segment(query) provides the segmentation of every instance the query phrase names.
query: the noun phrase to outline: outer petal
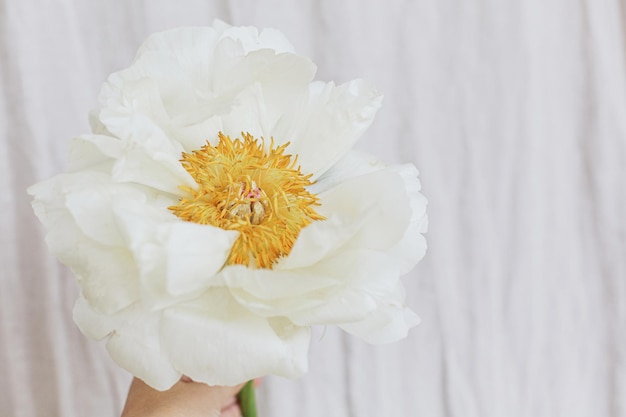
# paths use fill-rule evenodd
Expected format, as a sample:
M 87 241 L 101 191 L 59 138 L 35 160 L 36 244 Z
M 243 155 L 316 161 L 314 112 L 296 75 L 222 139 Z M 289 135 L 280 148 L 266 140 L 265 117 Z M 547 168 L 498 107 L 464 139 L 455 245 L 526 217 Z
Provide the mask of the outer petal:
M 359 337 L 372 344 L 389 343 L 397 341 L 406 337 L 409 329 L 419 324 L 420 320 L 416 314 L 407 308 L 400 305 L 381 305 L 376 310 L 371 312 L 365 319 L 355 323 L 348 323 L 340 325 L 341 328 L 349 333 Z
M 428 218 L 426 212 L 427 200 L 420 192 L 420 183 L 417 179 L 418 171 L 413 165 L 407 164 L 390 168 L 402 177 L 410 199 L 411 215 L 410 221 L 402 239 L 392 248 L 387 252 L 396 259 L 400 268 L 400 272 L 404 274 L 408 272 L 422 259 L 426 252 L 427 247 L 426 240 L 423 235 L 427 230 L 428 224 Z
M 118 365 L 140 378 L 153 387 L 162 390 L 168 389 L 180 378 L 181 374 L 173 368 L 168 357 L 161 349 L 159 328 L 162 312 L 151 313 L 144 310 L 139 302 L 123 310 L 111 315 L 102 314 L 92 308 L 90 304 L 81 296 L 77 301 L 74 308 L 74 320 L 81 331 L 87 336 L 98 340 L 108 337 L 107 348 L 111 356 Z
M 79 229 L 90 238 L 104 245 L 118 247 L 125 247 L 125 242 L 118 228 L 113 214 L 112 207 L 115 202 L 122 200 L 145 201 L 147 196 L 138 188 L 124 184 L 113 184 L 109 176 L 96 172 L 82 171 L 74 174 L 70 174 L 62 177 L 63 189 L 65 196 L 65 206 L 74 219 Z
M 87 173 L 82 175 L 68 174 L 58 176 L 29 188 L 28 192 L 34 196 L 33 207 L 37 215 L 48 230 L 46 240 L 51 251 L 60 261 L 71 268 L 85 296 L 94 307 L 100 311 L 110 313 L 118 311 L 134 302 L 138 297 L 139 291 L 135 266 L 131 255 L 125 246 L 109 245 L 96 241 L 88 236 L 102 237 L 104 241 L 117 241 L 114 233 L 109 235 L 97 225 L 84 231 L 80 228 L 80 223 L 84 220 L 81 213 L 78 221 L 65 206 L 65 198 L 71 198 L 73 189 L 81 190 L 79 183 L 91 174 Z
M 162 55 L 164 60 L 170 60 L 176 62 L 183 75 L 188 79 L 191 85 L 207 89 L 212 67 L 212 53 L 223 31 L 208 27 L 187 27 L 174 29 L 153 34 L 142 44 L 138 51 L 136 60 L 147 54 L 155 54 Z
M 117 328 L 124 322 L 120 318 L 124 312 L 111 315 L 102 314 L 92 308 L 92 307 L 81 293 L 74 306 L 73 313 L 73 318 L 76 324 L 84 335 L 93 339 L 100 340 L 110 335 Z
M 221 39 L 230 38 L 238 41 L 242 46 L 245 53 L 262 49 L 271 49 L 279 53 L 286 52 L 294 52 L 294 48 L 281 32 L 277 30 L 269 28 L 263 29 L 260 33 L 256 27 L 227 27 L 224 22 L 216 21 L 213 26 L 218 30 L 222 29 Z
M 139 296 L 139 284 L 136 278 L 137 271 L 131 255 L 127 249 L 120 247 L 108 247 L 93 241 L 82 234 L 68 217 L 49 230 L 46 240 L 52 252 L 63 263 L 69 266 L 76 276 L 76 280 L 84 295 L 97 310 L 109 314 L 121 310 L 137 300 Z
M 271 374 L 293 378 L 297 377 L 306 372 L 309 337 L 309 329 L 295 326 L 285 319 L 276 318 L 269 321 L 251 313 L 242 307 L 223 289 L 213 289 L 197 300 L 170 308 L 165 311 L 162 324 L 162 334 L 163 348 L 168 354 L 175 368 L 194 379 L 212 385 L 220 384 L 233 385 L 264 375 Z
M 114 331 L 107 343 L 107 349 L 113 360 L 120 366 L 158 390 L 167 390 L 180 379 L 181 373 L 174 368 L 168 355 L 162 349 L 160 337 L 160 330 L 162 318 L 162 312 L 144 312 L 136 310 L 126 316 L 126 321 Z

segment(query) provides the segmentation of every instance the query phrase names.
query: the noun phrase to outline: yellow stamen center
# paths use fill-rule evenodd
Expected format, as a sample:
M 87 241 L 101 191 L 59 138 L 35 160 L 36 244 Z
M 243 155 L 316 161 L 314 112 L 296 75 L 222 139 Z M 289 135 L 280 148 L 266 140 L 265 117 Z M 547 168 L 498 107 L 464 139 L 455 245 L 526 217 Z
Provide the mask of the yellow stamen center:
M 312 208 L 320 205 L 317 196 L 308 192 L 306 187 L 312 185 L 310 179 L 313 174 L 304 175 L 296 165 L 297 159 L 283 153 L 289 143 L 275 147 L 273 138 L 267 152 L 263 139 L 259 140 L 248 134 L 242 132 L 242 138 L 233 140 L 220 132 L 218 145 L 214 147 L 208 143 L 198 150 L 183 154 L 181 163 L 197 184 L 196 188 L 180 186 L 189 195 L 181 198 L 178 204 L 169 208 L 177 216 L 183 220 L 216 226 L 226 230 L 235 230 L 240 232 L 239 238 L 235 241 L 226 264 L 238 264 L 262 268 L 270 268 L 281 257 L 289 254 L 301 229 L 315 220 L 325 219 Z

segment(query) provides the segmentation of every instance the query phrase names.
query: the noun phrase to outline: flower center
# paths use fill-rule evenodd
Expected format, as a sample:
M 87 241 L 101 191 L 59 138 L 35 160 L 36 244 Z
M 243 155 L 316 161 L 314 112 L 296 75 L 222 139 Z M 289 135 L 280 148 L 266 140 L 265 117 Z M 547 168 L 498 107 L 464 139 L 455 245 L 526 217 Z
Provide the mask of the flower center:
M 312 185 L 311 176 L 302 174 L 299 165 L 296 169 L 297 157 L 283 154 L 288 144 L 275 147 L 273 138 L 267 152 L 263 138 L 259 140 L 248 134 L 242 132 L 242 138 L 233 140 L 220 132 L 218 145 L 214 147 L 208 143 L 198 150 L 183 154 L 181 163 L 197 184 L 196 188 L 180 186 L 188 195 L 180 199 L 178 204 L 168 208 L 177 216 L 183 220 L 216 226 L 226 230 L 235 230 L 241 232 L 232 249 L 226 264 L 240 264 L 252 267 L 269 268 L 281 257 L 289 254 L 301 229 L 315 220 L 325 219 L 312 208 L 320 205 L 318 197 L 308 192 L 305 187 Z

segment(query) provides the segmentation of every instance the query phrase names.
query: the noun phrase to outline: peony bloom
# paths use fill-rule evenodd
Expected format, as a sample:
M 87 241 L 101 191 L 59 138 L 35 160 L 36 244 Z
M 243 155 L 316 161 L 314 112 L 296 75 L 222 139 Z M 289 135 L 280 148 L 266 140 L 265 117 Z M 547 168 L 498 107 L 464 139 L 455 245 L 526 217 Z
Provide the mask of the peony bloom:
M 426 201 L 421 194 L 416 169 L 411 165 L 387 166 L 351 148 L 371 123 L 382 99 L 369 83 L 358 79 L 338 86 L 313 80 L 316 68 L 308 59 L 298 55 L 280 32 L 268 29 L 262 31 L 216 22 L 213 27 L 177 29 L 153 35 L 139 49 L 133 65 L 108 77 L 99 96 L 99 107 L 91 114 L 92 133 L 72 140 L 69 171 L 30 187 L 35 212 L 47 229 L 47 242 L 52 252 L 75 273 L 81 292 L 73 317 L 83 333 L 94 339 L 106 339 L 109 354 L 121 366 L 159 390 L 170 388 L 183 374 L 208 384 L 234 385 L 269 373 L 294 378 L 306 371 L 311 326 L 333 324 L 374 344 L 405 338 L 408 329 L 418 323 L 418 317 L 404 305 L 404 292 L 399 277 L 410 270 L 425 253 Z

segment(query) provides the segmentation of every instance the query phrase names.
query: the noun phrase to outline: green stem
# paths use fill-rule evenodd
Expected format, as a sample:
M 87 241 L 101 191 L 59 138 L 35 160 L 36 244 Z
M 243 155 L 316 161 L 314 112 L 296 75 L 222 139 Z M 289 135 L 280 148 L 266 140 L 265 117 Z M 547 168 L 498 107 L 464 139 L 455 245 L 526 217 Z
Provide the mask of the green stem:
M 242 413 L 242 417 L 257 417 L 256 402 L 255 396 L 254 381 L 250 380 L 252 381 L 248 381 L 237 395 L 237 397 Z

